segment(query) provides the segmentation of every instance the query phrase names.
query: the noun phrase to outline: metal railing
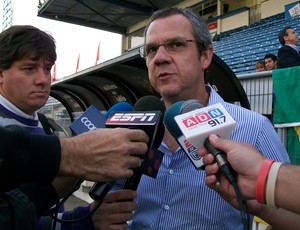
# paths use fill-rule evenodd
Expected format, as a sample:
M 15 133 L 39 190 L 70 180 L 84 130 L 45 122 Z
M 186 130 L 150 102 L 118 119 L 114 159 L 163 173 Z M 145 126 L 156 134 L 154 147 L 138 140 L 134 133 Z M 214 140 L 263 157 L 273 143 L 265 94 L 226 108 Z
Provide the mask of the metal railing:
M 237 75 L 237 76 L 241 83 L 247 95 L 251 108 L 251 110 L 259 113 L 269 118 L 272 123 L 273 111 L 273 101 L 274 97 L 273 90 L 272 71 L 265 71 L 263 72 L 257 72 L 245 74 Z M 297 150 L 292 142 L 298 141 L 298 135 L 291 136 L 290 131 L 286 128 L 275 128 L 278 134 L 280 139 L 287 150 L 290 156 L 292 163 L 300 163 L 300 149 Z
M 265 71 L 263 72 L 258 72 L 239 75 L 237 75 L 237 76 L 241 83 L 246 93 L 252 110 L 264 115 L 268 116 L 272 116 L 273 104 L 273 88 L 272 75 L 272 71 Z

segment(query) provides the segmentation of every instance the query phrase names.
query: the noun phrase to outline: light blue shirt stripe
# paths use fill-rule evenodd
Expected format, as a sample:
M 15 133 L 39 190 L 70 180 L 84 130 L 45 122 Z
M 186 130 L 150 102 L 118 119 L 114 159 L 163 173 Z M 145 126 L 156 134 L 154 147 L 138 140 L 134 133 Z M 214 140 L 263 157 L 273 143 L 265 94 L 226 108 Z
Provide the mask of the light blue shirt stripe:
M 205 171 L 197 171 L 180 148 L 173 155 L 163 142 L 159 149 L 165 154 L 156 179 L 143 175 L 137 190 L 138 196 L 136 200 L 138 204 L 138 208 L 134 214 L 134 219 L 129 224 L 130 229 L 142 230 L 147 229 L 177 230 L 188 229 L 219 230 L 226 229 L 230 230 L 243 229 L 240 212 L 227 203 L 214 191 L 208 188 L 204 183 Z M 267 118 L 259 114 L 229 103 L 224 102 L 220 96 L 215 91 L 211 90 L 209 104 L 222 103 L 237 123 L 237 125 L 231 134 L 230 139 L 237 141 L 247 142 L 255 146 L 265 157 L 284 162 L 290 162 L 286 151 L 272 125 Z

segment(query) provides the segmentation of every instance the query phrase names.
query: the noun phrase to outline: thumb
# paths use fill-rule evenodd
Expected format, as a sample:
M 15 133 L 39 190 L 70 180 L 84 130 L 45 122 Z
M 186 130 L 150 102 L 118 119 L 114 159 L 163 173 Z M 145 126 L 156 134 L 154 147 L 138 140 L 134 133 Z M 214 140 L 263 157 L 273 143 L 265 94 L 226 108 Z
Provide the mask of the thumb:
M 232 140 L 231 142 L 230 140 L 221 138 L 215 134 L 211 134 L 209 137 L 209 141 L 211 145 L 217 149 L 221 150 L 226 153 L 229 149 L 229 148 L 232 144 Z

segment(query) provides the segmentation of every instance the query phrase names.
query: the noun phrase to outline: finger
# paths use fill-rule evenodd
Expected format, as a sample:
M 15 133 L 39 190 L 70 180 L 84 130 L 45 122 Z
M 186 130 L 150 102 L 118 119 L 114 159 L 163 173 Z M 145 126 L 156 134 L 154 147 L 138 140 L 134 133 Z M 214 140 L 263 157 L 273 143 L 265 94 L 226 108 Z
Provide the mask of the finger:
M 216 135 L 217 134 L 212 134 L 209 136 L 209 140 L 212 145 L 213 146 L 218 149 L 224 151 L 226 153 L 229 148 L 233 146 L 232 145 L 236 144 L 232 141 L 228 139 L 223 139 Z
M 203 162 L 205 165 L 209 165 L 213 163 L 215 159 L 214 160 L 214 156 L 212 154 L 208 154 L 203 157 Z
M 120 200 L 118 201 L 117 201 L 109 203 L 103 203 L 101 209 L 102 209 L 102 213 L 107 213 L 110 217 L 110 221 L 116 223 L 122 222 L 126 220 L 124 220 L 120 221 L 120 216 L 127 213 L 131 214 L 136 208 L 137 210 L 137 203 L 133 201 L 124 201 Z M 115 217 L 115 219 L 112 218 Z M 119 220 L 119 222 L 116 221 Z
M 217 177 L 214 175 L 210 175 L 212 176 L 206 176 L 205 180 L 205 184 L 210 188 L 214 188 L 217 181 Z
M 127 158 L 127 162 L 124 162 L 129 169 L 137 168 L 137 167 L 141 166 L 142 162 L 141 158 L 138 156 L 128 156 Z
M 215 164 L 207 165 L 205 168 L 206 175 L 213 175 L 218 173 L 219 172 L 219 168 L 217 164 L 218 163 L 213 163 Z
M 135 142 L 142 142 L 147 143 L 149 142 L 149 138 L 147 134 L 142 130 L 138 129 L 130 129 L 130 141 Z
M 103 223 L 100 221 L 99 220 L 99 224 L 97 220 L 95 221 L 93 221 L 94 229 L 97 230 L 105 229 L 106 230 L 124 230 L 128 229 L 128 226 L 127 222 L 113 223 Z
M 127 222 L 125 222 L 116 224 L 110 226 L 109 230 L 124 230 L 128 229 L 128 225 Z
M 148 151 L 148 147 L 146 143 L 142 142 L 130 142 L 129 145 L 130 145 L 128 151 L 129 155 L 143 155 Z
M 104 202 L 109 203 L 115 202 L 118 201 L 130 200 L 134 199 L 137 195 L 136 191 L 130 190 L 117 190 L 119 191 L 114 191 L 107 194 L 108 195 L 104 198 Z
M 205 157 L 208 153 L 209 152 L 205 149 L 207 148 L 202 147 L 198 149 L 198 153 L 201 157 Z

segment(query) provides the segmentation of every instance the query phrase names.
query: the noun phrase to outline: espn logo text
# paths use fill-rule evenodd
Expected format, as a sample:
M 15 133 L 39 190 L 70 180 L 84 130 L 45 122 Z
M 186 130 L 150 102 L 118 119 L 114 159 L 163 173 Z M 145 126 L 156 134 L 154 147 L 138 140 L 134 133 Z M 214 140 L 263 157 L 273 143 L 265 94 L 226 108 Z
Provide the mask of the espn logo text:
M 107 122 L 105 123 L 116 122 L 152 122 L 156 120 L 156 117 L 158 117 L 157 113 L 151 112 L 142 113 L 138 112 L 139 113 L 115 113 L 112 117 L 108 118 Z

